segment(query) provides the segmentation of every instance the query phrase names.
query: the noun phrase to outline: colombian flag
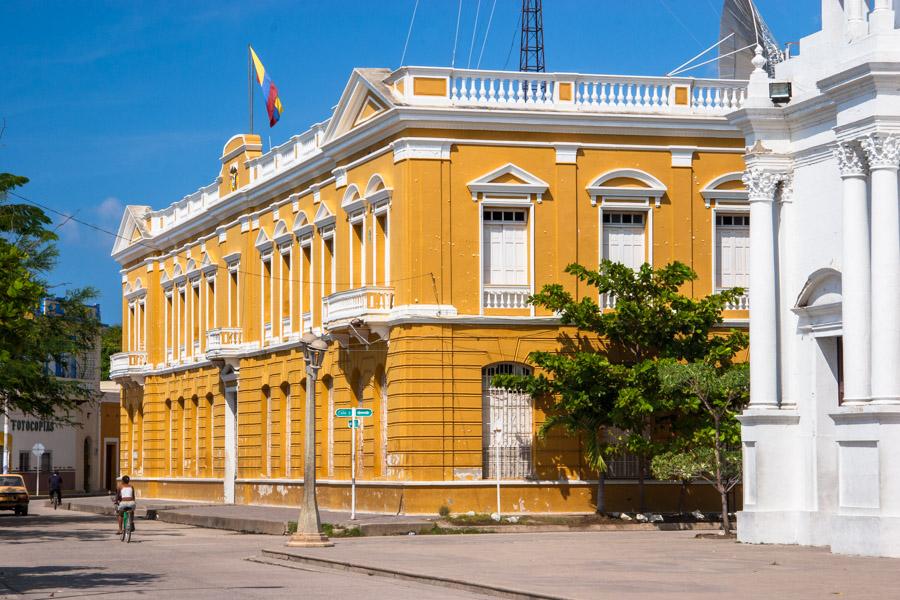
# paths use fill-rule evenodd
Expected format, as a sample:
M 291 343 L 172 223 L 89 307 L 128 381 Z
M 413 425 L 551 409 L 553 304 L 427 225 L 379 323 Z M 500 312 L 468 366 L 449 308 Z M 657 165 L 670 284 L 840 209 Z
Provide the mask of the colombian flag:
M 256 79 L 260 86 L 265 100 L 269 118 L 271 128 L 278 122 L 283 111 L 282 104 L 278 95 L 278 91 L 252 47 L 250 47 L 251 56 L 256 74 Z

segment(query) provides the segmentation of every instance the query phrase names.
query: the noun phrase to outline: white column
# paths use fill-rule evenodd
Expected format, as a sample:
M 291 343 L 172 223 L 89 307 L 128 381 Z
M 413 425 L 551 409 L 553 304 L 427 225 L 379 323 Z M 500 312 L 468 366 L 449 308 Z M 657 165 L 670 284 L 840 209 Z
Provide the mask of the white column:
M 866 34 L 867 30 L 866 15 L 868 11 L 865 0 L 845 0 L 845 9 L 847 32 L 850 38 L 854 39 Z
M 758 168 L 749 168 L 742 178 L 747 187 L 750 206 L 750 288 L 752 296 L 750 308 L 750 347 L 751 407 L 764 408 L 778 408 L 777 367 L 778 363 L 775 246 L 773 208 L 776 188 L 781 176 L 776 173 Z
M 235 481 L 237 474 L 237 453 L 238 449 L 237 438 L 237 388 L 238 384 L 236 372 L 223 378 L 225 402 L 224 435 L 224 449 L 223 499 L 226 504 L 235 504 Z
M 873 318 L 871 337 L 872 369 L 871 384 L 872 400 L 878 402 L 900 403 L 900 200 L 898 196 L 898 168 L 900 164 L 900 137 L 871 135 L 862 140 L 862 146 L 866 153 L 871 171 L 872 224 L 871 229 L 872 260 L 871 307 Z
M 875 0 L 873 12 L 869 15 L 869 28 L 871 33 L 877 33 L 893 31 L 895 23 L 895 12 L 892 7 L 892 0 Z
M 844 402 L 850 404 L 865 401 L 870 398 L 871 356 L 870 334 L 871 330 L 871 281 L 868 196 L 867 198 L 867 171 L 865 159 L 856 143 L 841 143 L 835 148 L 834 153 L 841 171 L 842 183 L 842 307 Z

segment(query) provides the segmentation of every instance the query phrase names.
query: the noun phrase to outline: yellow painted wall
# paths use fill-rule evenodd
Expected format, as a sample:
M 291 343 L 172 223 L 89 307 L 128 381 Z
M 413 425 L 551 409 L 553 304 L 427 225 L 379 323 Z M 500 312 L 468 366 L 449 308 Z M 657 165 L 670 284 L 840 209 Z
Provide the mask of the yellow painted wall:
M 677 259 L 692 265 L 700 277 L 688 290 L 699 296 L 712 292 L 712 211 L 706 208 L 699 190 L 719 175 L 743 169 L 740 154 L 698 151 L 690 168 L 672 166 L 668 150 L 581 148 L 576 164 L 556 164 L 556 151 L 549 146 L 488 145 L 460 142 L 452 145 L 449 160 L 405 160 L 395 163 L 392 151 L 384 152 L 347 170 L 347 186 L 322 185 L 318 204 L 306 187 L 324 174 L 264 201 L 243 219 L 223 224 L 224 242 L 212 226 L 202 234 L 204 250 L 196 239 L 147 267 L 143 262 L 127 266 L 124 285 L 146 287 L 148 362 L 158 365 L 165 363 L 162 273 L 173 278 L 176 263 L 184 270 L 190 257 L 199 266 L 205 253 L 216 266 L 213 327 L 241 326 L 244 341 L 264 346 L 262 309 L 263 286 L 270 286 L 276 299 L 284 284 L 294 302 L 274 301 L 268 316 L 277 339 L 280 317 L 290 316 L 293 332 L 298 332 L 302 312 L 313 309 L 313 326 L 321 327 L 323 241 L 317 228 L 313 241 L 313 271 L 300 276 L 301 251 L 297 238 L 290 238 L 292 286 L 285 283 L 277 247 L 273 250 L 273 275 L 266 277 L 255 243 L 261 231 L 270 239 L 279 220 L 291 228 L 301 212 L 311 222 L 322 204 L 336 217 L 334 239 L 335 291 L 358 286 L 361 249 L 350 245 L 351 225 L 340 203 L 351 184 L 364 193 L 368 180 L 377 173 L 392 191 L 389 236 L 394 305 L 453 305 L 461 316 L 481 313 L 479 233 L 480 202 L 473 202 L 467 183 L 510 162 L 550 184 L 542 203 L 532 202 L 529 217 L 534 223 L 534 287 L 558 282 L 577 295 L 589 292 L 561 273 L 569 262 L 595 265 L 599 258 L 599 212 L 585 188 L 600 175 L 617 168 L 641 169 L 660 180 L 668 190 L 659 208 L 652 208 L 652 252 L 656 266 Z M 492 321 L 404 323 L 391 327 L 389 342 L 330 349 L 317 386 L 317 461 L 323 507 L 345 505 L 350 468 L 350 435 L 342 419 L 328 417 L 335 408 L 358 406 L 374 409 L 361 434 L 359 479 L 368 483 L 359 496 L 362 509 L 393 511 L 401 502 L 406 512 L 434 512 L 441 503 L 453 503 L 453 510 L 486 510 L 492 503 L 493 489 L 481 482 L 464 483 L 482 466 L 482 367 L 501 361 L 525 362 L 529 351 L 557 349 L 558 326 L 545 323 Z M 217 366 L 206 362 L 206 319 L 197 327 L 201 346 L 197 356 L 187 343 L 182 363 L 123 388 L 121 464 L 148 482 L 144 494 L 220 500 L 224 455 L 224 396 Z M 238 395 L 238 502 L 295 503 L 300 496 L 295 480 L 302 477 L 305 393 L 304 362 L 296 347 L 241 358 Z M 523 142 L 578 141 L 589 143 L 740 147 L 739 140 L 452 131 L 443 133 L 456 139 L 477 138 Z M 590 479 L 596 475 L 584 467 L 577 440 L 556 432 L 534 442 L 534 476 L 545 481 Z M 578 482 L 505 488 L 505 499 L 529 511 L 589 511 L 594 487 Z M 228 272 L 223 257 L 240 252 L 238 322 L 228 322 Z M 677 487 L 654 484 L 647 498 L 666 505 L 677 492 Z M 626 484 L 615 485 L 610 504 L 630 507 L 634 494 Z M 365 230 L 370 284 L 375 218 L 367 212 Z M 387 372 L 387 444 L 383 444 L 381 377 Z M 484 311 L 488 317 L 528 317 L 529 309 Z M 197 271 L 182 278 L 188 296 L 192 278 L 207 286 L 207 275 Z M 536 432 L 544 417 L 541 404 L 535 406 L 533 424 Z M 404 135 L 438 135 L 443 132 L 409 130 Z M 431 482 L 426 486 L 398 487 L 398 482 Z M 350 255 L 358 266 L 351 278 Z

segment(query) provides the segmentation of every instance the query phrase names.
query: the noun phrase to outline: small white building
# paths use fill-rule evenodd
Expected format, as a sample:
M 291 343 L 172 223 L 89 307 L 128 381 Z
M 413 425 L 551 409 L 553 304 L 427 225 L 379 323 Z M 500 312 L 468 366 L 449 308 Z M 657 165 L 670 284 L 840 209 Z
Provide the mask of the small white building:
M 750 233 L 751 259 L 750 278 L 751 404 L 743 415 L 744 509 L 738 516 L 738 538 L 744 542 L 830 546 L 833 552 L 900 557 L 900 207 L 897 202 L 900 147 L 900 0 L 822 0 L 822 30 L 801 40 L 798 55 L 776 66 L 774 79 L 767 78 L 758 52 L 745 106 L 728 117 L 745 133 L 748 147 L 745 178 L 751 206 Z M 793 92 L 789 102 L 773 103 L 780 91 L 774 82 L 790 82 Z

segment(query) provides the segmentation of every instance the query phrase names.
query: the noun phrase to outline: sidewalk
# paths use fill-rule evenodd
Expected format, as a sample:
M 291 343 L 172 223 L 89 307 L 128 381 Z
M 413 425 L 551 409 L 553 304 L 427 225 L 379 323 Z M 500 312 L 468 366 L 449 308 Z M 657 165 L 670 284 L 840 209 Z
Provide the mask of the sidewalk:
M 150 518 L 165 522 L 236 531 L 244 533 L 256 533 L 274 535 L 283 535 L 289 532 L 289 522 L 297 522 L 300 508 L 272 506 L 246 505 L 231 505 L 160 499 L 139 499 L 136 514 L 138 518 Z M 381 535 L 404 534 L 410 531 L 416 532 L 431 528 L 433 520 L 428 517 L 363 513 L 357 513 L 356 520 L 350 520 L 350 512 L 320 510 L 321 522 L 344 528 L 360 527 L 364 535 Z M 113 515 L 115 510 L 108 496 L 65 500 L 63 507 L 82 512 Z
M 787 598 L 798 600 L 833 598 L 869 599 L 894 597 L 900 560 L 833 555 L 825 548 L 739 544 L 732 540 L 696 539 L 693 532 L 654 532 L 503 534 L 364 538 L 336 540 L 333 548 L 290 548 L 274 544 L 256 561 L 296 568 L 322 567 L 419 582 L 502 597 L 591 600 L 609 599 L 664 600 Z

